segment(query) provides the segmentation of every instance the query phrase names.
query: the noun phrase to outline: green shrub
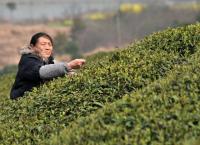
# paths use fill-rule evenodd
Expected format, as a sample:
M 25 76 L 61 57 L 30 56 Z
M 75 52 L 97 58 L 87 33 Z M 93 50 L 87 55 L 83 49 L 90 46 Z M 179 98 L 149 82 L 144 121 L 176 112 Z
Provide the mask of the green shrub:
M 71 124 L 58 135 L 53 137 L 48 140 L 48 144 L 65 144 L 76 145 L 83 144 L 81 145 L 90 144 L 104 144 L 108 145 L 123 144 L 145 145 L 149 144 L 156 145 L 160 144 L 161 145 L 177 145 L 182 144 L 186 145 L 192 144 L 197 145 L 198 143 L 197 139 L 200 137 L 200 75 L 200 59 L 199 57 L 200 53 L 198 53 L 189 60 L 187 64 L 177 65 L 174 68 L 165 78 L 155 81 L 141 90 L 126 95 L 121 99 L 111 104 L 107 104 L 104 108 L 87 117 L 83 117 Z
M 189 54 L 195 52 L 200 43 L 200 34 L 199 36 L 200 30 L 199 28 L 200 26 L 199 22 L 198 24 L 181 27 L 174 29 L 170 29 L 170 28 L 164 31 L 155 33 L 145 38 L 134 46 L 134 47 L 138 47 L 141 49 L 153 49 L 151 50 L 161 49 L 171 53 L 172 52 L 176 52 L 178 51 L 180 55 L 185 55 L 185 53 L 189 52 Z
M 33 142 L 33 144 L 38 144 L 41 139 L 48 138 L 51 133 L 56 133 L 80 116 L 84 116 L 88 115 L 99 108 L 103 107 L 105 103 L 109 103 L 121 98 L 125 94 L 138 89 L 142 88 L 151 82 L 164 76 L 173 66 L 175 64 L 181 60 L 176 56 L 178 55 L 163 52 L 148 50 L 135 52 L 133 57 L 128 50 L 114 53 L 112 57 L 105 61 L 103 60 L 96 65 L 88 66 L 76 76 L 69 78 L 67 77 L 58 79 L 28 93 L 25 97 L 15 102 L 9 104 L 10 108 L 4 110 L 6 113 L 3 121 L 6 128 L 10 128 L 3 137 L 4 139 L 11 141 L 7 143 L 22 142 Z M 9 111 L 10 115 L 6 115 Z
M 0 103 L 6 103 L 2 100 L 7 100 L 9 98 L 9 94 L 12 84 L 14 80 L 14 73 L 8 73 L 4 74 L 0 76 Z

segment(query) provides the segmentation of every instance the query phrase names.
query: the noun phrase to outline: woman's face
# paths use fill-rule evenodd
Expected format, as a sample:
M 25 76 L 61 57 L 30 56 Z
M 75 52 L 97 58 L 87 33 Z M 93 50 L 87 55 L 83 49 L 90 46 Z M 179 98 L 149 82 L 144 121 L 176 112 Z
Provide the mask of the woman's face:
M 53 46 L 51 42 L 48 38 L 44 37 L 40 37 L 40 39 L 39 37 L 35 46 L 33 46 L 34 51 L 35 51 L 43 58 L 47 58 L 51 56 L 53 48 Z

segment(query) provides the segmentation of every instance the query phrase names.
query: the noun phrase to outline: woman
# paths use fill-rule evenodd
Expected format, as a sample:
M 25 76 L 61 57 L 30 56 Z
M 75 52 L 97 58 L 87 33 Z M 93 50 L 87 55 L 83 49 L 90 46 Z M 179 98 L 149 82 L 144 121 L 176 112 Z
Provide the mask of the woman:
M 54 60 L 52 55 L 53 47 L 53 41 L 51 37 L 47 34 L 42 32 L 33 35 L 30 42 L 30 46 L 22 51 L 21 52 L 22 55 L 20 61 L 18 65 L 18 70 L 15 81 L 13 85 L 11 90 L 10 97 L 12 99 L 16 99 L 23 96 L 25 91 L 30 91 L 32 88 L 37 86 L 43 83 L 47 80 L 58 77 L 63 76 L 66 74 L 70 73 L 72 69 L 78 69 L 85 63 L 85 59 L 77 59 L 73 60 L 68 63 L 54 63 Z

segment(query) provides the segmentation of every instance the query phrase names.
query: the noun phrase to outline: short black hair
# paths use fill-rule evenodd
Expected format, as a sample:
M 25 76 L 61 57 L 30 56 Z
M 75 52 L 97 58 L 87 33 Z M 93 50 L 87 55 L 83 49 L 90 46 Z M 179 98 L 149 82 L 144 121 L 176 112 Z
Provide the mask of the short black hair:
M 45 37 L 51 41 L 51 42 L 53 46 L 53 41 L 52 37 L 48 34 L 44 32 L 39 32 L 35 34 L 34 34 L 31 39 L 30 41 L 30 45 L 31 45 L 35 46 L 37 42 L 40 37 Z

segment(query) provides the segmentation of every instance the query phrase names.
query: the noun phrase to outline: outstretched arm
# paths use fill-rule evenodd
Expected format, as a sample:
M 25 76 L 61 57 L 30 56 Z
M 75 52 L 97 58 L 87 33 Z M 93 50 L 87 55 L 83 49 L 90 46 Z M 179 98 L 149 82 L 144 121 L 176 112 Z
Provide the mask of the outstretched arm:
M 74 60 L 73 60 L 68 63 L 58 63 L 46 65 L 41 67 L 39 71 L 40 77 L 40 78 L 45 79 L 51 79 L 57 77 L 63 76 L 68 73 L 70 73 L 72 69 L 79 69 L 81 66 L 85 64 L 85 60 L 83 59 L 76 59 Z
M 51 64 L 42 66 L 39 70 L 39 74 L 41 79 L 51 79 L 57 77 L 63 76 L 69 72 L 70 70 L 65 63 L 58 63 L 54 64 Z

